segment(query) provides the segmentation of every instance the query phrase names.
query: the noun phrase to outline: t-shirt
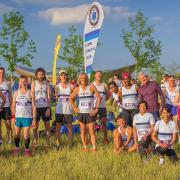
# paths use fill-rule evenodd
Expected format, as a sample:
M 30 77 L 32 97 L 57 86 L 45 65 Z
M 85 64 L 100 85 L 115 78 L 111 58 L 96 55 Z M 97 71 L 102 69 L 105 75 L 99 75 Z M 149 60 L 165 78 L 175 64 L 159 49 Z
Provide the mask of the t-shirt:
M 177 131 L 176 127 L 176 123 L 173 121 L 172 120 L 167 123 L 166 123 L 162 120 L 158 120 L 160 121 L 157 121 L 155 125 L 154 130 L 157 131 L 158 139 L 159 140 L 164 143 L 168 143 L 166 144 L 170 143 L 173 137 L 173 133 L 176 133 Z M 171 149 L 173 147 L 170 145 L 171 146 L 167 147 Z M 157 143 L 156 147 L 160 146 Z
M 146 113 L 143 115 L 142 115 L 139 113 L 134 116 L 133 122 L 133 126 L 136 128 L 137 132 L 138 141 L 141 141 L 144 135 L 145 135 L 150 131 L 151 127 L 151 125 L 155 124 L 155 120 L 153 115 L 152 114 L 147 112 L 148 113 Z

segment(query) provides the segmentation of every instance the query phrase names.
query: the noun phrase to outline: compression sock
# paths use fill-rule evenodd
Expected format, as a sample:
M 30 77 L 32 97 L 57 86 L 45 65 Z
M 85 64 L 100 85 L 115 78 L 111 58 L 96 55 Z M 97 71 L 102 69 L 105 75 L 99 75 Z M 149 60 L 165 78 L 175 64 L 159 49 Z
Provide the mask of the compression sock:
M 25 140 L 25 148 L 28 149 L 29 149 L 30 139 L 30 138 L 26 139 Z
M 15 138 L 15 144 L 16 148 L 19 148 L 20 138 Z

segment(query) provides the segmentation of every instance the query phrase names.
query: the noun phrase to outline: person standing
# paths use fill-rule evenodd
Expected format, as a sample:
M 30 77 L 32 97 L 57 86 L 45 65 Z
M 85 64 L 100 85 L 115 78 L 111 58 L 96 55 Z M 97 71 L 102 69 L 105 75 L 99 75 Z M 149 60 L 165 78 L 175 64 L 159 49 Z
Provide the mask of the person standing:
M 61 70 L 59 73 L 59 75 L 60 83 L 56 85 L 55 89 L 56 103 L 57 101 L 56 110 L 55 118 L 56 124 L 56 146 L 57 150 L 59 150 L 61 146 L 60 145 L 60 130 L 62 125 L 67 125 L 68 132 L 69 146 L 71 149 L 72 145 L 73 134 L 72 130 L 73 112 L 72 107 L 69 101 L 70 94 L 72 93 L 73 89 L 73 88 L 69 82 L 68 79 L 68 75 L 66 71 L 65 70 Z
M 1 118 L 5 120 L 6 130 L 7 128 L 7 133 L 8 143 L 11 144 L 12 142 L 12 136 L 11 119 L 11 111 L 10 107 L 11 107 L 12 100 L 11 85 L 9 84 L 8 83 L 5 79 L 5 69 L 2 67 L 0 67 L 0 90 L 4 95 L 6 99 L 6 102 L 2 110 L 1 114 Z M 0 130 L 1 128 L 1 120 L 0 122 Z M 2 143 L 2 139 L 1 138 L 0 143 Z
M 38 142 L 38 135 L 39 121 L 40 121 L 42 117 L 43 122 L 44 120 L 44 125 L 46 133 L 46 145 L 47 147 L 50 146 L 50 129 L 51 111 L 50 102 L 51 96 L 50 87 L 46 80 L 45 71 L 43 68 L 38 68 L 35 73 L 35 75 L 36 81 L 32 82 L 31 89 L 32 92 L 34 93 L 36 105 L 36 111 L 37 113 L 36 122 L 33 128 L 34 140 L 34 146 L 37 146 Z
M 77 118 L 80 122 L 81 139 L 82 141 L 83 147 L 83 151 L 86 152 L 88 151 L 87 145 L 87 141 L 86 137 L 87 133 L 87 128 L 89 131 L 90 137 L 93 147 L 92 151 L 94 152 L 97 151 L 96 145 L 95 126 L 95 117 L 98 112 L 99 107 L 101 99 L 100 95 L 99 95 L 98 91 L 95 86 L 91 84 L 90 86 L 89 81 L 89 79 L 87 74 L 83 73 L 79 75 L 79 87 L 76 88 L 73 92 L 70 97 L 70 102 L 72 106 L 75 113 L 78 113 L 78 117 Z M 79 106 L 77 107 L 75 103 L 75 100 L 76 96 L 79 96 Z M 96 97 L 97 101 L 95 108 L 94 106 L 94 96 Z
M 28 89 L 27 83 L 28 81 L 26 76 L 21 76 L 19 79 L 19 89 L 15 92 L 13 96 L 12 109 L 12 120 L 15 124 L 15 147 L 16 147 L 13 151 L 13 155 L 18 155 L 20 152 L 19 146 L 20 140 L 20 136 L 22 128 L 24 130 L 24 134 L 25 152 L 25 156 L 30 156 L 31 154 L 29 149 L 30 141 L 30 129 L 31 125 L 35 123 L 36 114 L 35 101 L 34 94 L 29 90 Z
M 155 121 L 159 120 L 160 116 L 159 112 L 162 112 L 162 110 L 165 105 L 165 100 L 164 95 L 159 85 L 154 81 L 150 81 L 148 80 L 148 76 L 142 72 L 141 71 L 138 75 L 138 78 L 141 84 L 138 91 L 140 99 L 140 101 L 146 101 L 148 106 L 148 112 L 152 113 L 155 119 Z M 159 96 L 161 101 L 159 105 L 158 95 Z
M 107 119 L 106 102 L 106 101 L 109 97 L 108 96 L 108 90 L 106 84 L 102 81 L 103 75 L 101 71 L 97 71 L 95 74 L 95 82 L 94 80 L 93 84 L 97 89 L 101 97 L 101 102 L 98 110 L 98 114 L 97 114 L 102 123 L 102 129 L 104 133 L 104 144 L 108 144 L 109 142 L 107 136 L 107 129 L 106 125 Z M 94 102 L 96 104 L 93 106 L 96 106 L 97 102 L 96 98 Z

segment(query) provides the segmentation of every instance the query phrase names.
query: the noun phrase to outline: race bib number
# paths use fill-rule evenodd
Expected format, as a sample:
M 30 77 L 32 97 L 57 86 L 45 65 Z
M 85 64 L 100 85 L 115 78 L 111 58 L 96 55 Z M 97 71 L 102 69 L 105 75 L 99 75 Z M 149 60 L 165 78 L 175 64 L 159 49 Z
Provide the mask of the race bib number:
M 38 104 L 42 104 L 47 102 L 47 99 L 45 98 L 40 98 L 36 100 L 37 105 Z
M 69 98 L 67 97 L 65 98 L 58 98 L 58 102 L 69 102 Z
M 137 105 L 136 103 L 126 103 L 124 104 L 125 108 L 136 109 Z
M 148 132 L 148 130 L 146 129 L 139 129 L 138 131 L 137 129 L 137 134 L 139 139 L 142 139 Z
M 32 103 L 30 102 L 17 102 L 16 105 L 19 106 L 27 107 L 32 105 Z
M 91 107 L 91 103 L 90 102 L 82 101 L 84 102 L 80 102 L 81 107 L 86 108 L 90 108 Z

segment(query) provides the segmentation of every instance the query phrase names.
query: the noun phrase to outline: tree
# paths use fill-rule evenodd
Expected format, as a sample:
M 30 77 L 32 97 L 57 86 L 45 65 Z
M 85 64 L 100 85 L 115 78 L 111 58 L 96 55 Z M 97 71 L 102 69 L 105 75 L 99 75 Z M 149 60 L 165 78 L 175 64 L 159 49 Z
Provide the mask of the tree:
M 58 57 L 63 61 L 64 61 L 68 63 L 67 71 L 71 74 L 72 78 L 76 77 L 76 76 L 79 72 L 83 72 L 84 70 L 84 64 L 83 47 L 83 38 L 82 36 L 77 34 L 77 30 L 74 25 L 69 28 L 69 37 L 64 39 L 62 45 L 63 43 L 62 47 L 63 53 Z
M 18 12 L 13 12 L 15 11 L 8 13 L 3 15 L 3 19 L 2 28 L 0 32 L 0 55 L 8 64 L 8 69 L 11 73 L 11 77 L 13 77 L 13 73 L 16 65 L 20 63 L 24 65 L 31 66 L 31 62 L 29 62 L 33 59 L 33 55 L 36 51 L 36 47 L 35 44 L 33 40 L 29 40 L 29 34 L 24 28 L 24 17 Z
M 127 49 L 128 47 L 128 49 L 135 60 L 136 64 L 135 71 L 136 69 L 136 74 L 144 68 L 148 68 L 150 67 L 160 59 L 161 51 L 161 45 L 160 41 L 156 42 L 152 36 L 152 35 L 154 31 L 154 26 L 152 25 L 148 25 L 148 18 L 145 17 L 141 11 L 138 11 L 135 17 L 134 18 L 130 17 L 129 17 L 128 21 L 131 31 L 127 31 L 123 30 L 121 36 L 123 39 L 124 44 Z
M 166 70 L 169 75 L 176 75 L 179 71 L 180 73 L 180 65 L 178 64 L 174 61 L 171 61 L 173 62 L 166 67 L 167 70 Z

